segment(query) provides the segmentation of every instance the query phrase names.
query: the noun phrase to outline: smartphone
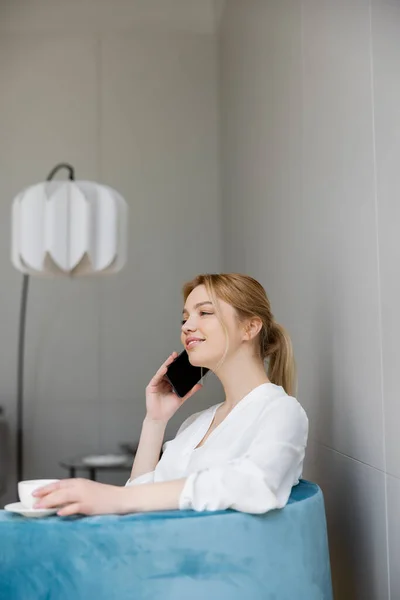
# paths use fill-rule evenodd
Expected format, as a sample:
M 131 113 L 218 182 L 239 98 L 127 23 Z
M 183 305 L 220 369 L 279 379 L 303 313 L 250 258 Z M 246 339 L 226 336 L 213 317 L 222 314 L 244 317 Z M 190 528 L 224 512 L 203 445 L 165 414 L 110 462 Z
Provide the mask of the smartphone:
M 166 377 L 176 394 L 181 398 L 185 396 L 202 378 L 209 370 L 209 368 L 193 366 L 190 362 L 186 349 L 168 366 Z

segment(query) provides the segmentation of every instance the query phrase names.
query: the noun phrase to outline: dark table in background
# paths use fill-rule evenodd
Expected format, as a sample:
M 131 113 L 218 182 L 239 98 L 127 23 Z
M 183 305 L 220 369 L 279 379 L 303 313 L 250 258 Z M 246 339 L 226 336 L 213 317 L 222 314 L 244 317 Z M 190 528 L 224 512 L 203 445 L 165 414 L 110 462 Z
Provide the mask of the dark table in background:
M 126 454 L 126 463 L 118 465 L 108 465 L 100 466 L 96 465 L 94 466 L 86 464 L 84 461 L 85 456 L 80 456 L 73 458 L 63 460 L 59 462 L 59 465 L 64 468 L 69 470 L 69 478 L 73 478 L 77 476 L 77 471 L 86 471 L 89 475 L 89 479 L 96 481 L 97 479 L 97 471 L 131 471 L 138 446 L 138 443 L 120 443 L 119 446 L 122 454 Z M 163 453 L 161 447 L 160 454 L 160 459 Z
M 89 476 L 88 478 L 94 481 L 97 481 L 97 472 L 100 471 L 131 471 L 133 463 L 134 456 L 127 456 L 126 463 L 117 465 L 88 465 L 82 460 L 86 457 L 82 456 L 63 460 L 59 462 L 60 466 L 68 470 L 69 472 L 69 478 L 75 478 L 77 475 L 77 471 L 87 472 Z
M 72 478 L 76 477 L 77 471 L 86 471 L 89 475 L 89 479 L 96 481 L 97 479 L 97 471 L 131 471 L 134 459 L 137 451 L 138 443 L 129 443 L 125 442 L 119 444 L 121 453 L 126 454 L 126 463 L 118 465 L 114 465 L 94 466 L 86 464 L 83 460 L 86 457 L 82 456 L 76 457 L 60 461 L 60 466 L 69 470 L 69 477 Z

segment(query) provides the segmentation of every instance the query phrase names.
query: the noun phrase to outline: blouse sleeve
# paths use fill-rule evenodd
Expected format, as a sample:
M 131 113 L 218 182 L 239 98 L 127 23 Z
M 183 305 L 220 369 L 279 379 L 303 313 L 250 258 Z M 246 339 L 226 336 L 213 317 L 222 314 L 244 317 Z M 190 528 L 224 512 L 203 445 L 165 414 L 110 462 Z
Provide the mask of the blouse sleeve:
M 129 486 L 141 484 L 152 483 L 154 482 L 154 476 L 155 472 L 152 471 L 139 476 L 132 480 L 130 479 L 126 482 L 125 486 Z M 189 417 L 182 423 L 177 432 L 176 437 L 181 433 L 194 422 L 200 413 L 195 413 Z M 163 453 L 165 450 L 166 446 L 169 442 L 168 441 L 163 444 Z
M 277 401 L 265 414 L 255 437 L 248 450 L 242 457 L 228 461 L 224 464 L 202 470 L 188 476 L 179 500 L 179 508 L 200 511 L 209 511 L 222 510 L 230 508 L 247 513 L 264 513 L 270 510 L 284 507 L 288 501 L 293 485 L 297 484 L 301 473 L 308 433 L 308 419 L 301 405 L 292 396 Z

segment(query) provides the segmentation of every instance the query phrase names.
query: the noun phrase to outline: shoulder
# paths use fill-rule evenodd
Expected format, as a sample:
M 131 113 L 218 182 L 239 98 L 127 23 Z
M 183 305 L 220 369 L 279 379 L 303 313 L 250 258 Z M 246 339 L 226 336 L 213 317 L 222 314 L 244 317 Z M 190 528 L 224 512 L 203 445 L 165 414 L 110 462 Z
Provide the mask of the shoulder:
M 266 389 L 260 397 L 259 408 L 259 426 L 267 428 L 275 427 L 279 429 L 284 429 L 287 431 L 295 431 L 307 437 L 308 433 L 309 423 L 307 415 L 303 407 L 297 399 L 293 396 L 288 395 L 282 387 L 274 384 L 270 390 Z
M 296 397 L 287 394 L 282 386 L 274 384 L 270 384 L 270 386 L 266 386 L 265 390 L 261 390 L 260 399 L 264 400 L 264 405 L 266 410 L 297 413 L 302 415 L 303 417 L 307 418 L 306 413 L 304 409 Z

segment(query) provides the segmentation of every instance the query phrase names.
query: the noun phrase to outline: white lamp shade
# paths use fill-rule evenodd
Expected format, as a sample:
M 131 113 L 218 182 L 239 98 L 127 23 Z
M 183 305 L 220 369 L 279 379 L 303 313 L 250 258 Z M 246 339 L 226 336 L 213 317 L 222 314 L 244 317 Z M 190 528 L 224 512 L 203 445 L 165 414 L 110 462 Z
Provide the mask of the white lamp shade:
M 46 276 L 78 276 L 111 273 L 121 270 L 126 262 L 127 254 L 127 229 L 128 209 L 125 200 L 112 188 L 92 182 L 84 181 L 65 181 L 53 180 L 31 186 L 22 192 L 14 199 L 12 209 L 12 262 L 16 268 L 26 274 Z

